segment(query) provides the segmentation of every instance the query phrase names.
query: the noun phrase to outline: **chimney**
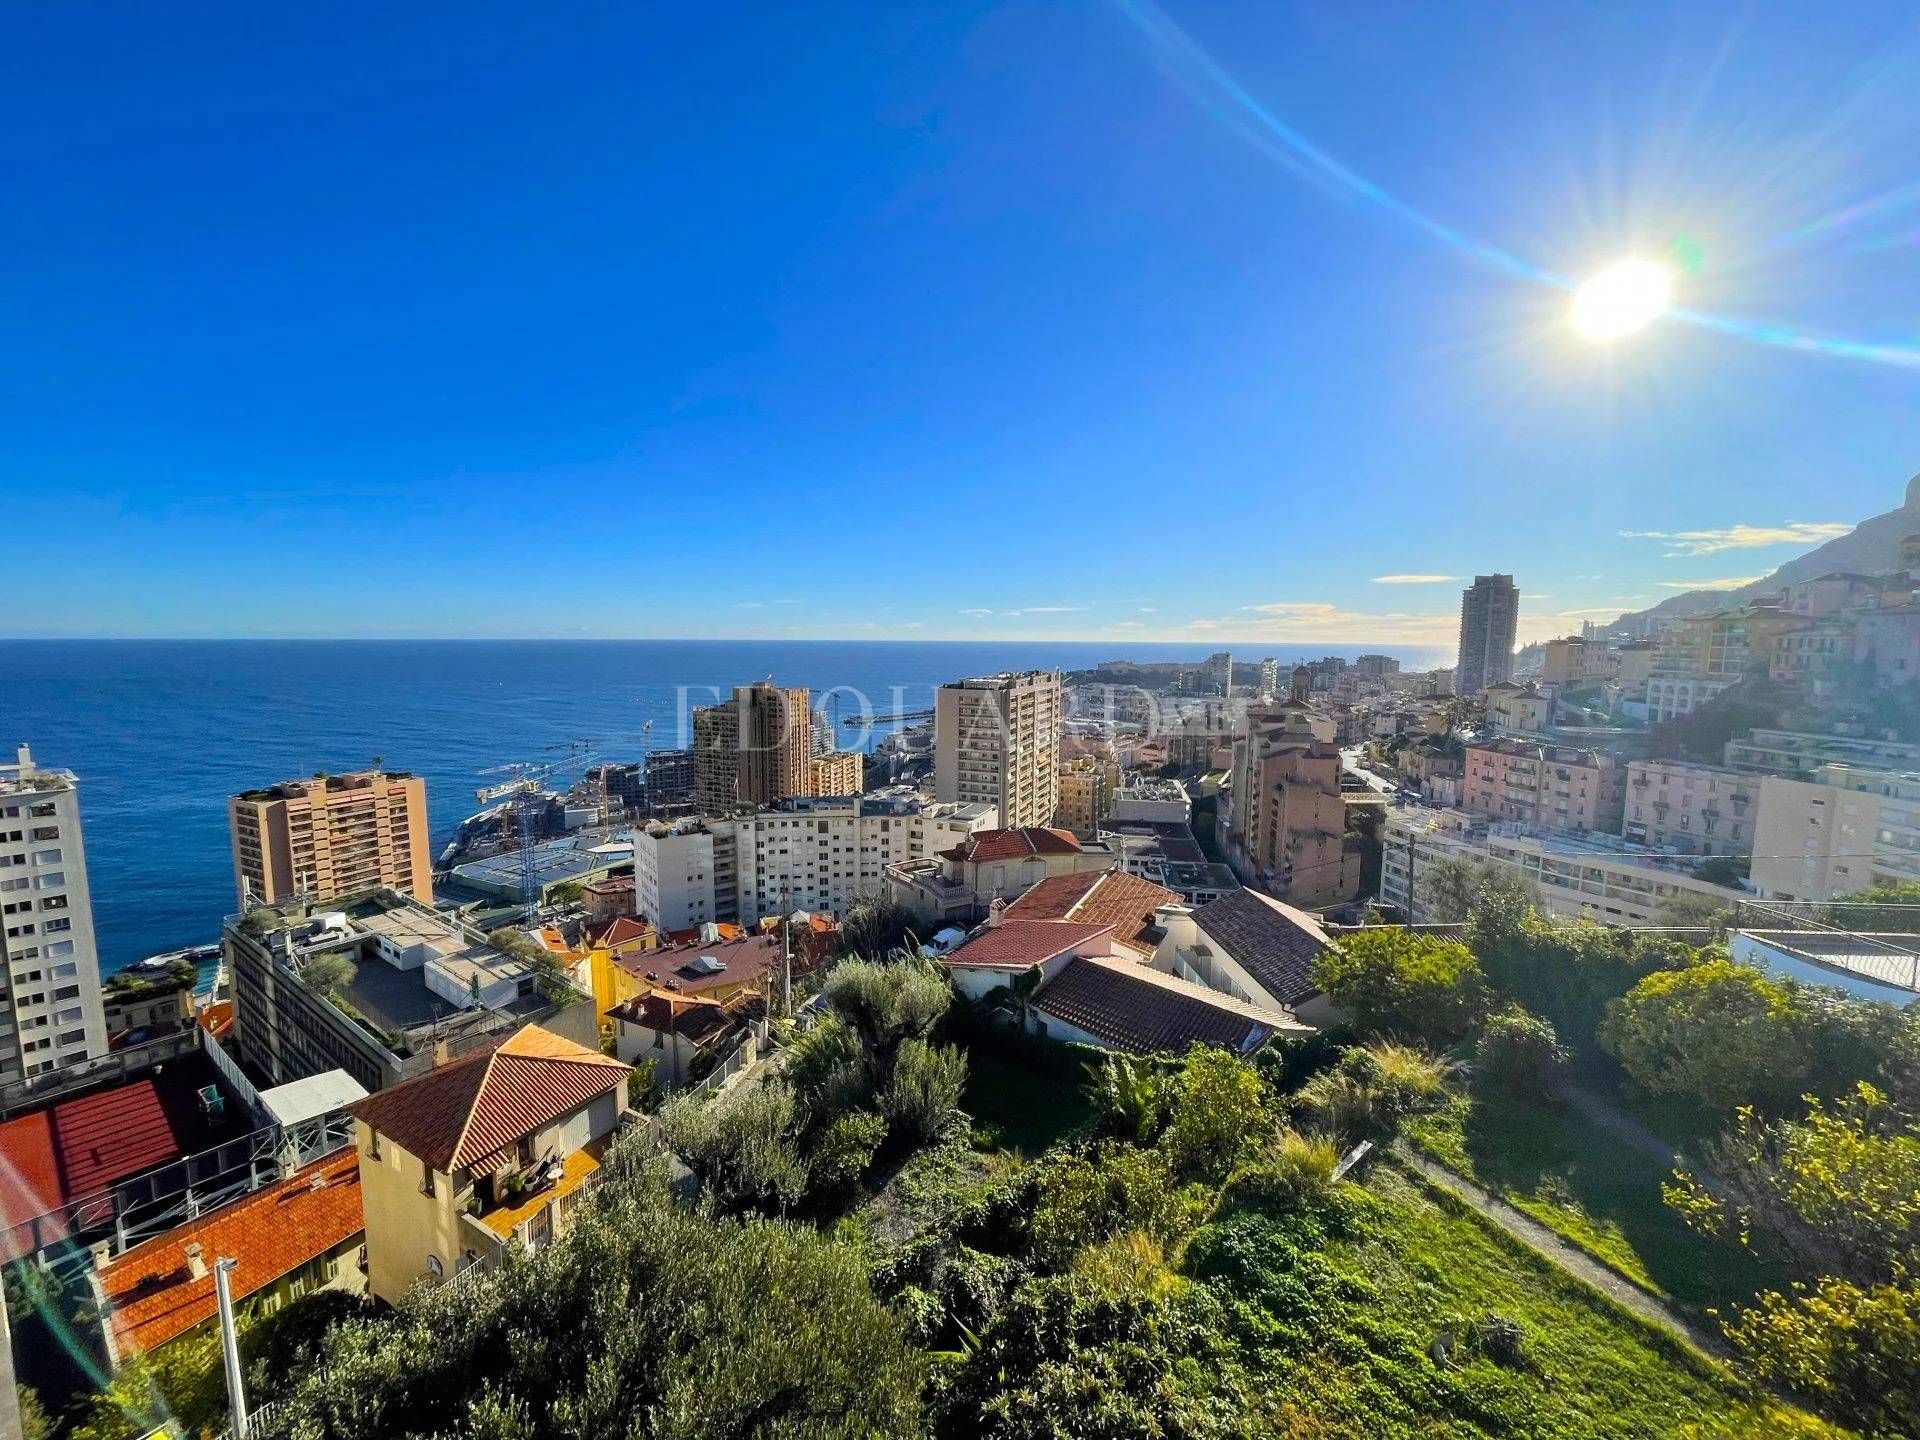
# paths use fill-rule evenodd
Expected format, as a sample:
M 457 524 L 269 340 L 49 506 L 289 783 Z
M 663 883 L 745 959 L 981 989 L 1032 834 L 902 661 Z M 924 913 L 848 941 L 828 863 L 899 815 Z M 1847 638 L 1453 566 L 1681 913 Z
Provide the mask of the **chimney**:
M 986 923 L 989 928 L 998 928 L 1003 921 L 1006 904 L 1003 898 L 996 896 L 989 905 Z
M 207 1278 L 210 1272 L 204 1261 L 203 1246 L 198 1242 L 191 1242 L 185 1248 L 185 1258 L 190 1277 L 196 1281 Z
M 34 771 L 29 745 L 23 742 L 17 745 L 16 757 L 21 779 L 26 779 L 31 777 Z
M 309 1179 L 309 1190 L 317 1192 L 326 1188 L 327 1180 L 323 1169 L 320 1165 L 316 1164 L 311 1171 Z

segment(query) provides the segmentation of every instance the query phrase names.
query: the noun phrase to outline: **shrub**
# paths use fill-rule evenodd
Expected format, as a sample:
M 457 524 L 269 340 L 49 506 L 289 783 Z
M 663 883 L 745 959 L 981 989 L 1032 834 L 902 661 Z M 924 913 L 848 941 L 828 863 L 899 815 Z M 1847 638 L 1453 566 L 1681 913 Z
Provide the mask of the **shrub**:
M 1159 1132 L 1166 1107 L 1166 1076 L 1159 1062 L 1152 1058 L 1111 1051 L 1103 1056 L 1089 1079 L 1089 1091 L 1097 1113 L 1100 1132 L 1142 1144 L 1151 1144 Z
M 1888 1284 L 1865 1288 L 1829 1277 L 1790 1296 L 1770 1292 L 1725 1327 L 1729 1340 L 1759 1378 L 1802 1396 L 1825 1415 L 1874 1437 L 1920 1435 L 1920 1290 L 1911 1285 Z
M 910 1039 L 900 1045 L 890 1079 L 879 1095 L 879 1107 L 894 1135 L 919 1142 L 929 1141 L 943 1134 L 956 1116 L 966 1080 L 967 1067 L 964 1053 L 956 1047 L 932 1045 L 921 1039 Z
M 1465 945 L 1401 929 L 1376 927 L 1349 934 L 1315 961 L 1314 980 L 1360 1029 L 1372 1035 L 1413 1039 L 1441 1049 L 1465 1036 L 1485 1008 L 1486 988 L 1479 964 Z
M 1444 1101 L 1448 1065 L 1414 1048 L 1392 1044 L 1350 1048 L 1335 1067 L 1310 1080 L 1294 1099 L 1295 1112 L 1322 1134 L 1349 1142 L 1390 1134 L 1405 1117 L 1438 1108 Z
M 810 1196 L 824 1203 L 838 1202 L 853 1192 L 885 1138 L 887 1125 L 881 1116 L 865 1111 L 855 1111 L 837 1116 L 824 1127 L 807 1155 L 808 1189 Z
M 1237 1202 L 1292 1207 L 1316 1202 L 1330 1191 L 1341 1154 L 1338 1146 L 1329 1138 L 1282 1129 L 1260 1155 L 1237 1172 L 1230 1181 L 1228 1195 Z
M 683 1094 L 670 1099 L 660 1112 L 662 1135 L 668 1147 L 680 1156 L 722 1208 L 733 1211 L 783 1212 L 798 1200 L 806 1185 L 807 1171 L 790 1138 L 795 1112 L 793 1093 L 783 1084 L 776 1082 L 741 1088 L 712 1099 Z
M 1811 1056 L 1801 1009 L 1792 990 L 1749 967 L 1717 959 L 1678 971 L 1661 971 L 1646 977 L 1610 1006 L 1599 1039 L 1639 1086 L 1654 1094 L 1677 1095 L 1709 1109 L 1727 1110 L 1744 1103 L 1775 1105 L 1798 1095 L 1809 1073 Z
M 1193 1220 L 1197 1201 L 1181 1187 L 1165 1156 L 1157 1151 L 1104 1142 L 1088 1153 L 1056 1152 L 1036 1167 L 1038 1188 L 1031 1208 L 1031 1249 L 1036 1262 L 1052 1270 L 1066 1267 L 1080 1251 L 1123 1231 L 1141 1231 L 1166 1246 L 1183 1237 Z
M 1569 1059 L 1550 1023 L 1516 1007 L 1492 1017 L 1483 1028 L 1475 1050 L 1474 1080 L 1523 1098 L 1549 1096 L 1558 1093 Z
M 1221 1049 L 1195 1045 L 1167 1086 L 1168 1121 L 1159 1143 L 1175 1172 L 1213 1179 L 1223 1178 L 1235 1168 L 1248 1147 L 1266 1130 L 1269 1120 L 1262 1081 L 1251 1065 Z

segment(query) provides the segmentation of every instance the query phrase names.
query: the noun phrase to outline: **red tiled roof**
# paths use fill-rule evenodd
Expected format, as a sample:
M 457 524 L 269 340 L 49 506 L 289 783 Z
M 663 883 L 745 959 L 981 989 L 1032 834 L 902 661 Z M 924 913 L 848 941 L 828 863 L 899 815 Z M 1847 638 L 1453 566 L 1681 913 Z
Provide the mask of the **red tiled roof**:
M 1136 961 L 1117 958 L 1084 958 L 1071 961 L 1037 993 L 1033 1004 L 1040 1013 L 1080 1029 L 1112 1047 L 1139 1053 L 1182 1053 L 1194 1043 L 1214 1045 L 1243 1054 L 1259 1047 L 1279 1029 L 1287 1028 L 1286 1019 L 1183 980 L 1154 971 Z
M 0 1124 L 0 1228 L 0 1258 L 12 1258 L 13 1227 L 69 1202 L 90 1196 L 124 1179 L 209 1146 L 246 1128 L 244 1114 L 227 1090 L 226 1118 L 214 1124 L 199 1112 L 194 1090 L 219 1079 L 210 1062 L 195 1054 L 127 1083 L 73 1097 Z M 50 1219 L 40 1234 L 43 1241 L 65 1233 L 64 1222 Z
M 604 922 L 586 927 L 584 937 L 590 946 L 613 948 L 633 942 L 645 940 L 653 934 L 654 928 L 651 923 L 631 916 L 618 916 Z
M 772 970 L 781 960 L 781 944 L 777 935 L 760 935 L 706 943 L 696 941 L 671 945 L 652 951 L 619 956 L 617 962 L 623 970 L 654 985 L 687 994 L 755 982 Z M 709 957 L 722 968 L 711 972 L 697 962 Z
M 463 1058 L 349 1105 L 351 1113 L 403 1149 L 442 1173 L 485 1163 L 509 1145 L 622 1084 L 630 1070 L 624 1063 L 530 1024 L 494 1048 Z
M 731 1019 L 727 1008 L 718 1001 L 654 991 L 628 1000 L 606 1012 L 608 1016 L 652 1031 L 676 1034 L 697 1044 L 730 1027 Z
M 357 1155 L 351 1150 L 316 1162 L 279 1183 L 225 1206 L 126 1252 L 100 1272 L 99 1280 L 112 1311 L 116 1335 L 130 1347 L 148 1352 L 211 1318 L 217 1313 L 212 1266 L 218 1257 L 238 1260 L 229 1282 L 236 1302 L 346 1243 L 364 1230 Z M 198 1242 L 207 1271 L 203 1278 L 192 1278 L 185 1247 Z
M 1110 936 L 1114 927 L 1110 924 L 1004 918 L 998 926 L 983 927 L 943 959 L 949 966 L 980 967 L 1023 971 L 1105 934 Z
M 1119 871 L 1101 871 L 1048 877 L 1029 889 L 1005 910 L 1006 919 L 1061 920 L 1114 924 L 1116 941 L 1139 954 L 1152 954 L 1159 938 L 1154 912 L 1160 907 L 1184 903 L 1179 895 L 1138 876 Z
M 1068 830 L 1042 827 L 1027 827 L 976 832 L 954 851 L 948 853 L 970 863 L 992 862 L 1038 855 L 1059 855 L 1078 854 L 1083 850 L 1080 841 Z
M 701 943 L 701 930 L 698 926 L 665 932 L 662 938 L 666 943 L 676 945 Z M 747 932 L 743 926 L 729 922 L 713 922 L 717 938 L 714 943 L 723 943 L 743 938 Z

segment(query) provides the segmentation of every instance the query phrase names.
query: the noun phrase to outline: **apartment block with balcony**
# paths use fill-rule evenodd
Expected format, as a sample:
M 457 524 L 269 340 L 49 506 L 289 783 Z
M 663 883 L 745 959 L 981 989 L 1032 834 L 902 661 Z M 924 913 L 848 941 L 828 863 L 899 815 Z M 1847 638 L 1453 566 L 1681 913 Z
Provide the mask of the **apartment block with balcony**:
M 1029 671 L 971 678 L 943 685 L 936 691 L 934 777 L 936 798 L 943 802 L 991 805 L 1006 828 L 1044 826 L 1052 820 L 1059 803 L 1059 754 L 1064 712 L 1061 680 L 1058 671 Z
M 1559 830 L 1619 832 L 1626 782 L 1624 767 L 1617 758 L 1601 751 L 1512 738 L 1484 742 L 1465 748 L 1461 804 L 1469 812 Z
M 1886 738 L 1766 729 L 1756 729 L 1728 741 L 1724 753 L 1726 768 L 1750 775 L 1775 775 L 1809 780 L 1826 765 L 1835 764 L 1894 771 L 1920 770 L 1920 745 Z
M 1627 765 L 1627 787 L 1621 834 L 1628 841 L 1682 854 L 1745 856 L 1752 853 L 1756 826 L 1759 783 L 1755 777 L 1724 768 L 1671 760 L 1632 760 Z
M 403 772 L 367 771 L 290 780 L 230 797 L 228 808 L 238 906 L 273 905 L 296 896 L 321 901 L 378 886 L 392 888 L 432 905 L 432 874 L 424 780 Z
M 418 1283 L 437 1284 L 466 1269 L 498 1263 L 511 1243 L 536 1253 L 564 1231 L 593 1183 L 627 1108 L 628 1064 L 530 1024 L 495 1047 L 450 1063 L 351 1105 L 364 1210 L 368 1289 L 377 1298 L 395 1305 Z
M 1533 683 L 1522 685 L 1508 681 L 1488 686 L 1484 692 L 1487 724 L 1497 731 L 1514 734 L 1537 734 L 1545 730 L 1551 722 L 1554 702 L 1552 696 L 1543 692 Z
M 0 1018 L 0 1086 L 36 1081 L 106 1054 L 108 1048 L 76 778 L 70 771 L 41 768 L 22 744 L 13 765 L 0 767 Z
M 1602 640 L 1570 636 L 1547 641 L 1540 678 L 1543 682 L 1569 688 L 1579 688 L 1603 684 L 1615 678 L 1619 668 L 1619 659 Z
M 1360 878 L 1360 853 L 1347 839 L 1347 805 L 1340 789 L 1341 760 L 1338 745 L 1315 734 L 1316 716 L 1304 706 L 1291 702 L 1250 710 L 1247 731 L 1234 744 L 1231 783 L 1222 793 L 1220 812 L 1226 853 L 1237 875 L 1299 906 L 1313 908 L 1355 898 Z
M 1647 687 L 1648 718 L 1657 722 L 1688 714 L 1743 678 L 1749 665 L 1749 617 L 1744 611 L 1689 617 L 1674 622 L 1660 637 Z
M 1060 772 L 1060 800 L 1054 823 L 1083 837 L 1090 837 L 1110 813 L 1114 796 L 1122 782 L 1122 770 L 1114 759 L 1096 755 L 1083 755 L 1063 763 Z
M 1383 824 L 1380 899 L 1420 923 L 1436 920 L 1420 878 L 1428 866 L 1443 858 L 1457 858 L 1510 871 L 1531 884 L 1547 914 L 1618 926 L 1651 927 L 1666 923 L 1665 906 L 1677 896 L 1703 896 L 1729 908 L 1750 897 L 1743 891 L 1695 879 L 1687 862 L 1604 833 L 1564 834 L 1517 822 L 1490 821 L 1463 811 L 1410 806 L 1387 810 Z
M 843 797 L 860 795 L 865 789 L 863 756 L 859 752 L 830 750 L 811 756 L 809 764 L 810 776 L 808 794 L 817 797 Z
M 811 794 L 812 712 L 808 689 L 760 683 L 735 687 L 730 700 L 692 712 L 694 800 L 703 813 L 718 815 L 740 808 L 771 804 L 780 799 Z
M 1763 898 L 1821 902 L 1840 899 L 1881 883 L 1920 883 L 1920 773 L 1887 771 L 1832 763 L 1819 767 L 1808 780 L 1772 775 L 1761 777 L 1751 880 Z

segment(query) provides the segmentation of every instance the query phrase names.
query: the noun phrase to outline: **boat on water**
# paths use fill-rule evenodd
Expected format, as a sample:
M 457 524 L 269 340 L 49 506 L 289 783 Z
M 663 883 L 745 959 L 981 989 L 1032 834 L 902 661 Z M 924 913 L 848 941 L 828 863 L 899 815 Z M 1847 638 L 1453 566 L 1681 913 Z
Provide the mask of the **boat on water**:
M 207 944 L 186 947 L 146 958 L 126 967 L 130 971 L 164 971 L 182 962 L 189 962 L 200 965 L 209 960 L 219 957 L 221 950 L 220 944 L 216 942 Z

